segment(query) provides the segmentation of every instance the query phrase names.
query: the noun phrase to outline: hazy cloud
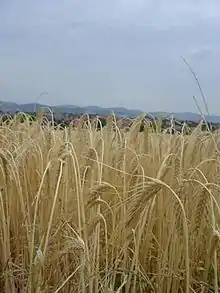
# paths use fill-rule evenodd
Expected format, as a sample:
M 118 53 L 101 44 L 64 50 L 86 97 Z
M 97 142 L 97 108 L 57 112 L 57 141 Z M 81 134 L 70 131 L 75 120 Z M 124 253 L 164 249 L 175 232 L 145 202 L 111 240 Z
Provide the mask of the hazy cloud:
M 201 61 L 206 58 L 210 58 L 208 57 L 212 54 L 212 50 L 210 46 L 203 46 L 199 47 L 192 47 L 189 51 L 189 57 L 191 57 L 198 60 L 202 60 Z
M 33 101 L 40 92 L 46 91 L 50 94 L 42 98 L 48 103 L 70 103 L 82 105 L 94 104 L 106 106 L 115 105 L 153 110 L 187 111 L 196 109 L 191 97 L 198 94 L 195 82 L 181 59 L 182 54 L 188 59 L 200 78 L 207 96 L 211 111 L 216 112 L 220 104 L 218 97 L 219 85 L 217 78 L 220 70 L 217 61 L 220 56 L 220 42 L 218 38 L 220 31 L 220 2 L 213 0 L 184 0 L 179 1 L 169 0 L 165 1 L 159 0 L 63 0 L 32 1 L 24 0 L 9 0 L 0 2 L 0 99 L 13 100 L 20 102 Z

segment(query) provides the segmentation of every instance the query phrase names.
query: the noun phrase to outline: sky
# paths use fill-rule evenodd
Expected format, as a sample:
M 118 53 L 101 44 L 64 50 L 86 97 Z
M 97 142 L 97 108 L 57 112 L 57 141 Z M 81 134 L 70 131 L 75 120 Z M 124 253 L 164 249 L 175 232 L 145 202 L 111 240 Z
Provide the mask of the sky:
M 24 0 L 0 0 L 0 100 L 22 103 L 38 101 L 52 105 L 59 104 L 67 104 L 83 106 L 94 105 L 105 107 L 119 106 L 147 111 L 191 112 L 199 112 L 192 97 L 195 96 L 202 109 L 205 108 L 195 80 L 183 61 L 182 56 L 187 60 L 198 76 L 208 104 L 210 113 L 215 114 L 220 114 L 220 84 L 219 80 L 220 72 L 220 0 L 214 0 L 111 0 L 40 0 L 36 1 Z M 49 94 L 38 97 L 42 91 Z

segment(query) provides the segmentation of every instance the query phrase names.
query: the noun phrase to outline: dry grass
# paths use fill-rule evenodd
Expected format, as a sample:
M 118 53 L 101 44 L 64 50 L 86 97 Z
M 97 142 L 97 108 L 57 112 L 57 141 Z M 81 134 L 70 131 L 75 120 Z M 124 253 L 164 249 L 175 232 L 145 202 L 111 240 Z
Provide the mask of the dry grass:
M 218 148 L 220 141 L 218 133 L 205 135 L 198 128 L 190 136 L 154 134 L 147 124 L 143 133 L 138 133 L 140 118 L 136 120 L 128 133 L 120 132 L 113 118 L 109 117 L 107 127 L 98 132 L 94 130 L 95 125 L 89 125 L 87 130 L 83 130 L 80 124 L 76 130 L 55 131 L 52 127 L 40 127 L 38 121 L 31 126 L 26 123 L 20 124 L 14 120 L 11 124 L 0 127 L 0 256 L 0 292 L 12 293 L 19 292 L 47 292 L 120 293 L 153 292 L 157 293 L 196 292 L 218 292 L 220 251 L 219 247 L 220 235 L 218 229 L 220 217 L 220 160 Z

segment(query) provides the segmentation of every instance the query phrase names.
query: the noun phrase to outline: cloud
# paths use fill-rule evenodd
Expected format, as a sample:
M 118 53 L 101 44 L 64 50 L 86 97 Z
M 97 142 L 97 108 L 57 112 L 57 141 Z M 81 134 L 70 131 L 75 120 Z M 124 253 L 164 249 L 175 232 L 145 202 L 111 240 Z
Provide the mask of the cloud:
M 212 52 L 212 48 L 209 46 L 204 46 L 206 45 L 199 47 L 194 47 L 189 50 L 189 57 L 191 57 L 197 60 L 199 60 L 199 61 L 209 57 Z
M 80 0 L 64 0 L 61 5 L 60 1 L 56 0 L 50 0 L 46 1 L 40 0 L 33 2 L 26 0 L 14 1 L 8 0 L 7 3 L 1 13 L 1 22 L 13 27 L 13 24 L 18 24 L 17 29 L 27 26 L 40 26 L 63 25 L 75 21 L 79 23 L 97 24 L 104 25 L 110 23 L 117 25 L 129 24 L 144 25 L 153 25 L 161 27 L 192 24 L 199 20 L 205 20 L 218 21 L 220 14 L 220 5 L 219 1 L 210 0 L 209 2 L 204 0 L 198 1 L 187 0 L 181 1 L 169 0 L 165 1 L 161 0 L 108 0 L 104 1 L 100 0 Z
M 76 103 L 108 105 L 118 104 L 123 106 L 147 108 L 153 110 L 169 108 L 173 111 L 180 109 L 189 110 L 192 105 L 191 97 L 194 93 L 195 87 L 188 72 L 182 63 L 181 56 L 188 58 L 206 83 L 207 92 L 211 93 L 214 111 L 220 104 L 216 97 L 219 90 L 219 84 L 215 76 L 219 75 L 219 69 L 216 61 L 220 56 L 220 42 L 216 36 L 220 34 L 220 2 L 213 0 L 184 0 L 180 1 L 172 0 L 74 0 L 21 1 L 9 0 L 0 2 L 0 64 L 1 83 L 0 94 L 7 99 L 18 99 L 27 100 L 43 91 L 48 91 L 47 102 L 56 103 L 61 101 L 60 95 L 65 103 Z

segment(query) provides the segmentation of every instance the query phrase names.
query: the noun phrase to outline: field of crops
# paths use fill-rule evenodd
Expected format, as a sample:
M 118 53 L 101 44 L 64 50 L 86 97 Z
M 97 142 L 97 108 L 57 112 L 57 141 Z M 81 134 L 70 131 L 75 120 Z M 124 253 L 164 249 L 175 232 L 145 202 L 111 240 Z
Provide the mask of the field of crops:
M 19 292 L 88 293 L 136 293 L 219 292 L 220 278 L 220 233 L 218 229 L 220 218 L 220 140 L 218 132 L 208 134 L 201 131 L 199 125 L 189 136 L 152 133 L 150 126 L 146 124 L 143 132 L 139 132 L 140 118 L 135 120 L 129 132 L 124 132 L 118 128 L 114 121 L 114 117 L 109 117 L 106 126 L 98 132 L 88 123 L 84 129 L 81 122 L 76 129 L 55 130 L 50 126 L 41 127 L 39 119 L 31 125 L 13 120 L 8 124 L 3 124 L 0 129 L 0 292 L 11 293 Z

